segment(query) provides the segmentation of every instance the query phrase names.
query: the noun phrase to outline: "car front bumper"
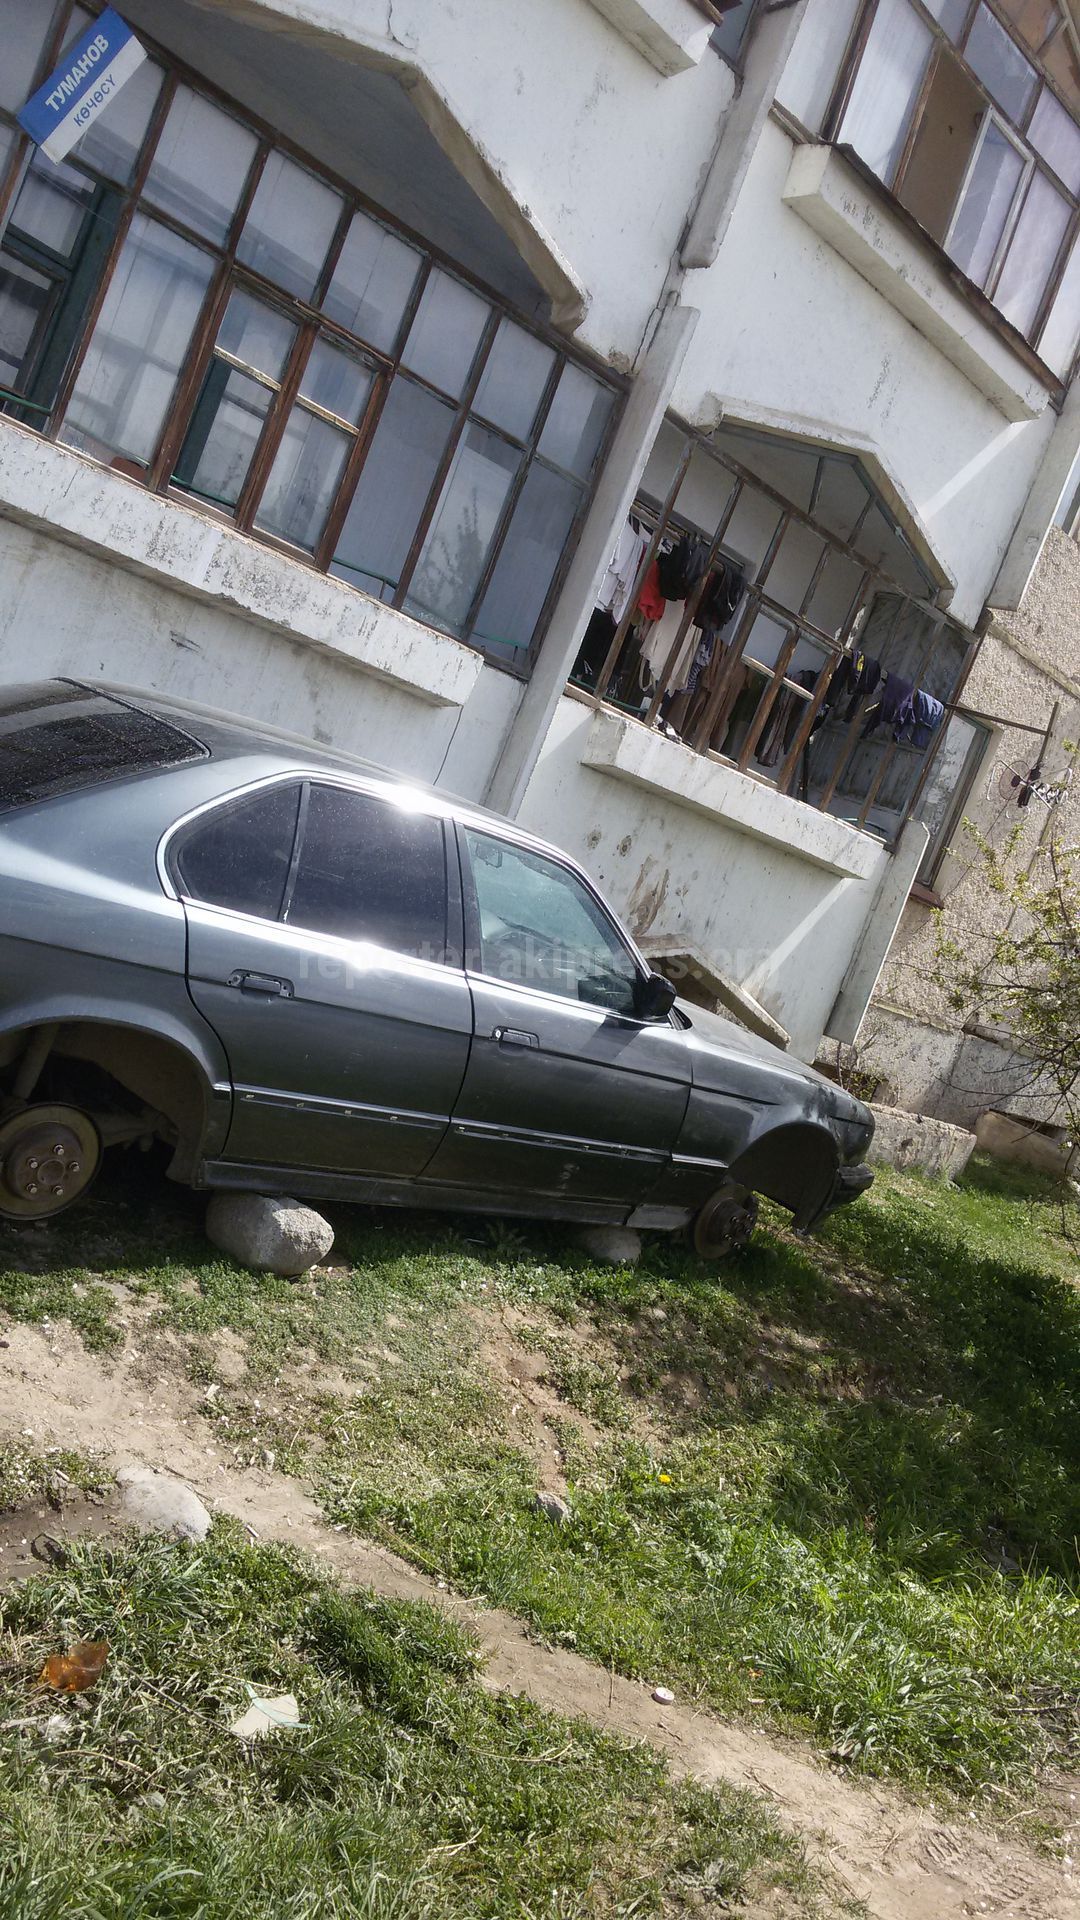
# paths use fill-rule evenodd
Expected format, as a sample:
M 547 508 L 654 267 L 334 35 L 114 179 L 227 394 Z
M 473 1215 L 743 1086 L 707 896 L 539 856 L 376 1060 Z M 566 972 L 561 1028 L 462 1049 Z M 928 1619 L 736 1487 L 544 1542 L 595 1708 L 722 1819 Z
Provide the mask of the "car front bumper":
M 868 1190 L 874 1179 L 874 1169 L 864 1162 L 839 1168 L 828 1198 L 811 1221 L 805 1231 L 809 1231 L 822 1223 L 831 1213 L 855 1200 Z

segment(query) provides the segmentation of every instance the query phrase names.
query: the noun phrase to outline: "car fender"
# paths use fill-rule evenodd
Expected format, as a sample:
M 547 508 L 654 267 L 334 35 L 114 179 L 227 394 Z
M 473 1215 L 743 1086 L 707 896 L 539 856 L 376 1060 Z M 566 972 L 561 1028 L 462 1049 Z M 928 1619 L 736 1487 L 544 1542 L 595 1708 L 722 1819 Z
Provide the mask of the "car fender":
M 222 1150 L 231 1119 L 232 1091 L 227 1057 L 215 1033 L 192 1005 L 190 1022 L 163 1008 L 103 995 L 51 994 L 0 1009 L 0 1039 L 54 1023 L 67 1030 L 74 1044 L 68 1050 L 80 1057 L 98 1058 L 101 1053 L 72 1030 L 99 1028 L 150 1040 L 168 1047 L 183 1058 L 196 1080 L 202 1096 L 204 1118 L 199 1142 L 189 1142 L 188 1159 L 209 1158 Z
M 791 1211 L 797 1231 L 806 1229 L 819 1216 L 833 1192 L 840 1164 L 840 1148 L 831 1130 L 811 1119 L 798 1119 L 770 1125 L 765 1121 L 730 1165 L 730 1178 Z

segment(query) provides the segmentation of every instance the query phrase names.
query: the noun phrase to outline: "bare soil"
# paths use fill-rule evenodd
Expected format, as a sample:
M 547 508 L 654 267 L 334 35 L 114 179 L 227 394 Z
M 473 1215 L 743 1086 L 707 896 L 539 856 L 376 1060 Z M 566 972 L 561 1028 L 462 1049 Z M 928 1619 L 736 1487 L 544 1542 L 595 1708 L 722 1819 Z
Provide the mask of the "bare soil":
M 874 1920 L 955 1920 L 982 1913 L 1004 1920 L 1080 1920 L 1080 1896 L 1070 1872 L 1035 1853 L 1024 1841 L 916 1803 L 892 1788 L 862 1784 L 827 1766 L 811 1749 L 683 1707 L 656 1705 L 648 1688 L 605 1672 L 576 1654 L 536 1644 L 514 1618 L 451 1593 L 386 1550 L 330 1528 L 301 1484 L 268 1467 L 241 1468 L 219 1445 L 200 1390 L 186 1375 L 175 1336 L 149 1331 L 138 1309 L 128 1314 L 127 1339 L 115 1357 L 89 1354 L 69 1325 L 7 1325 L 0 1353 L 0 1438 L 25 1436 L 39 1452 L 59 1446 L 97 1455 L 109 1470 L 134 1462 L 162 1468 L 187 1480 L 212 1511 L 232 1514 L 260 1538 L 287 1541 L 303 1548 L 347 1582 L 366 1584 L 387 1595 L 427 1600 L 470 1622 L 487 1652 L 483 1683 L 493 1690 L 522 1694 L 565 1715 L 583 1717 L 616 1736 L 647 1742 L 665 1755 L 674 1770 L 709 1782 L 726 1781 L 767 1797 L 781 1821 L 798 1833 Z M 556 1396 L 542 1384 L 543 1358 L 525 1356 L 505 1318 L 494 1315 L 483 1331 L 485 1355 L 519 1402 L 521 1432 L 550 1488 L 560 1487 Z M 0 1517 L 0 1583 L 25 1576 L 49 1548 L 40 1535 L 106 1534 L 120 1523 L 112 1502 L 70 1493 L 57 1510 L 44 1503 Z M 244 1376 L 243 1343 L 227 1335 L 216 1358 L 233 1380 Z M 313 1391 L 333 1392 L 336 1384 L 308 1364 L 302 1369 Z

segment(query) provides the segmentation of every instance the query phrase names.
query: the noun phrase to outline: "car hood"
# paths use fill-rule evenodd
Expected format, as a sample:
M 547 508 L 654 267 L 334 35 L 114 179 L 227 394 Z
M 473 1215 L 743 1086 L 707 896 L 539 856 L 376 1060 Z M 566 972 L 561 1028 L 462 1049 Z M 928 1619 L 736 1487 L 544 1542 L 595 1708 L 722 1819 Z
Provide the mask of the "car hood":
M 821 1116 L 872 1126 L 872 1115 L 862 1102 L 819 1072 L 727 1018 L 679 998 L 675 1008 L 690 1025 L 685 1037 L 691 1052 L 695 1085 L 720 1091 L 731 1089 L 733 1073 L 740 1084 L 750 1080 L 777 1103 L 791 1099 L 796 1087 L 803 1087 L 809 1110 Z

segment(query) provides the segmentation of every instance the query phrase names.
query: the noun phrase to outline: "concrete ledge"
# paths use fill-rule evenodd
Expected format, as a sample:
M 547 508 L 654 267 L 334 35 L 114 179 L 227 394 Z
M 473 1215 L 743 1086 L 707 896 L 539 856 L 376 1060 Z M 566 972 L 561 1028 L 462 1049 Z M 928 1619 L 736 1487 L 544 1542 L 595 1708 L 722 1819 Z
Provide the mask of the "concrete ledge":
M 870 1109 L 875 1119 L 875 1136 L 867 1157 L 871 1164 L 885 1164 L 902 1171 L 920 1172 L 932 1177 L 956 1178 L 965 1170 L 976 1144 L 975 1134 L 944 1122 L 894 1108 L 872 1105 Z
M 1074 1172 L 1079 1153 L 1068 1137 L 1055 1138 L 1033 1123 L 992 1109 L 980 1117 L 976 1125 L 975 1139 L 979 1149 L 1002 1161 L 1025 1165 L 1056 1179 L 1063 1179 Z
M 790 1047 L 790 1034 L 750 993 L 713 964 L 700 949 L 687 945 L 685 939 L 677 935 L 646 935 L 637 942 L 642 953 L 675 984 L 688 975 L 711 996 L 715 1004 L 712 1010 L 731 1015 L 751 1032 L 783 1049 Z
M 684 71 L 699 64 L 707 50 L 712 31 L 712 23 L 692 0 L 591 0 L 593 4 L 610 24 L 665 77 Z
M 46 439 L 28 427 L 0 420 L 0 514 L 84 549 L 173 589 L 239 614 L 259 626 L 281 633 L 437 706 L 464 706 L 484 667 L 480 653 L 283 554 L 274 551 L 179 501 L 161 497 L 88 457 Z
M 630 718 L 598 709 L 581 760 L 587 766 L 662 795 L 673 804 L 687 807 L 833 874 L 865 881 L 875 877 L 884 855 L 880 841 L 804 803 L 782 795 L 772 787 L 695 752 Z
M 888 210 L 883 191 L 875 193 L 831 146 L 806 145 L 795 149 L 783 195 L 784 201 L 951 361 L 1011 422 L 1035 418 L 1047 407 L 1049 392 L 999 334 L 979 316 L 971 302 L 947 282 L 928 244 L 922 247 L 902 221 Z

